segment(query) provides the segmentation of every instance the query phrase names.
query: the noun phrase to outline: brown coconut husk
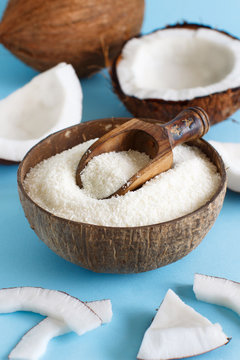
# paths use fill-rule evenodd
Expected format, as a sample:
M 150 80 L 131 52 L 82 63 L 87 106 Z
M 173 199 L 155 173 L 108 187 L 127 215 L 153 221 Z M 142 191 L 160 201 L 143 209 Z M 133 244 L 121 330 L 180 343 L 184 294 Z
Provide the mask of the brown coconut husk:
M 46 70 L 61 62 L 66 62 L 73 65 L 79 76 L 85 76 L 97 71 L 105 65 L 106 51 L 110 60 L 118 53 L 124 42 L 139 33 L 142 24 L 144 11 L 144 0 L 43 0 L 9 0 L 0 25 L 0 42 L 15 55 L 28 65 L 40 71 Z
M 114 61 L 111 70 L 111 75 L 113 87 L 115 92 L 126 107 L 135 117 L 141 117 L 157 119 L 163 122 L 166 122 L 173 118 L 186 107 L 198 106 L 204 109 L 208 114 L 211 125 L 221 122 L 229 117 L 240 108 L 240 87 L 235 88 L 201 97 L 197 97 L 191 100 L 179 101 L 167 101 L 160 99 L 144 99 L 142 100 L 135 97 L 126 95 L 122 90 L 120 86 L 116 71 L 117 64 L 121 59 L 121 52 Z M 172 26 L 168 26 L 162 30 L 169 28 L 181 28 L 196 29 L 200 27 L 209 28 L 211 29 L 211 27 L 203 25 L 183 23 L 184 24 L 177 24 Z M 214 29 L 234 39 L 239 40 L 226 32 Z

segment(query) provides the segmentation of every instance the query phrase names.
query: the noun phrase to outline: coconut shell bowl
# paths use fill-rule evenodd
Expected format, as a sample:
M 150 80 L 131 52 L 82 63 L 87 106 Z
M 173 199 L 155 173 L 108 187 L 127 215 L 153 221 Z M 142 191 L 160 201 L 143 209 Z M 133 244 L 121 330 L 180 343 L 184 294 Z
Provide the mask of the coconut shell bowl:
M 117 227 L 101 226 L 67 220 L 54 215 L 37 205 L 28 195 L 23 185 L 24 179 L 29 170 L 43 160 L 85 141 L 101 136 L 130 119 L 116 118 L 91 121 L 73 126 L 53 134 L 46 138 L 31 149 L 20 164 L 18 172 L 18 189 L 21 203 L 30 225 L 40 239 L 54 252 L 68 261 L 95 272 L 110 273 L 137 273 L 152 270 L 174 262 L 190 253 L 203 239 L 213 225 L 221 209 L 226 191 L 226 174 L 222 159 L 213 147 L 202 139 L 191 141 L 187 144 L 197 146 L 206 154 L 216 166 L 221 176 L 221 182 L 215 193 L 209 201 L 195 211 L 173 220 L 152 225 L 132 227 Z

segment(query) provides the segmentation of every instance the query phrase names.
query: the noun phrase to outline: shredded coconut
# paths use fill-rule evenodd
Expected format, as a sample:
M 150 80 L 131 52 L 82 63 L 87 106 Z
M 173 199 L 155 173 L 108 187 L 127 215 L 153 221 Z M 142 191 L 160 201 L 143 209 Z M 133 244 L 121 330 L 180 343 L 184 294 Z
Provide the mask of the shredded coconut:
M 174 164 L 172 168 L 147 182 L 139 189 L 128 193 L 124 195 L 103 200 L 97 199 L 111 193 L 119 188 L 132 175 L 149 161 L 148 156 L 135 151 L 106 153 L 94 158 L 82 172 L 84 188 L 80 190 L 75 180 L 75 174 L 78 163 L 83 154 L 95 140 L 90 140 L 43 161 L 30 170 L 25 179 L 24 186 L 31 199 L 44 209 L 62 218 L 92 224 L 110 226 L 140 226 L 158 223 L 171 220 L 189 213 L 203 205 L 212 197 L 220 183 L 220 176 L 214 164 L 198 148 L 185 145 L 178 146 L 173 151 Z
M 100 199 L 108 197 L 121 187 L 132 176 L 139 170 L 145 166 L 146 166 L 150 159 L 145 153 L 141 153 L 137 151 L 131 150 L 127 151 L 104 153 L 98 156 L 96 156 L 90 161 L 82 172 L 81 177 L 83 188 L 87 191 L 89 195 L 95 198 Z

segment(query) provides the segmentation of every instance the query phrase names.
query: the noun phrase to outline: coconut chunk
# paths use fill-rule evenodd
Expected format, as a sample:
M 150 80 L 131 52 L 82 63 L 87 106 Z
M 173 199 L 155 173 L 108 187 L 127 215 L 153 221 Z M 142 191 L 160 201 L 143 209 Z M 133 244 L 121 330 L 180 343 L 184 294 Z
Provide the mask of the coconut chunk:
M 135 97 L 139 99 L 159 99 L 167 101 L 178 101 L 189 100 L 218 92 L 221 92 L 240 85 L 240 42 L 225 33 L 217 31 L 213 29 L 203 27 L 199 27 L 195 29 L 174 27 L 159 30 L 147 35 L 129 40 L 122 49 L 121 56 L 117 64 L 117 75 L 121 89 L 126 95 Z
M 72 66 L 64 63 L 61 63 L 53 68 L 37 76 L 24 86 L 11 94 L 0 102 L 0 159 L 15 161 L 21 161 L 28 150 L 42 139 L 52 133 L 80 122 L 82 113 L 82 92 L 79 80 Z
M 31 329 L 23 336 L 19 342 L 13 349 L 7 358 L 11 359 L 36 360 L 40 358 L 45 352 L 49 341 L 53 338 L 57 336 L 65 334 L 70 332 L 69 327 L 63 322 L 59 320 L 49 317 L 47 317 Z
M 219 305 L 227 307 L 231 309 L 240 315 L 240 283 L 228 279 L 200 274 L 195 274 L 194 279 L 194 283 L 193 290 L 195 294 L 197 299 L 210 303 Z
M 227 187 L 233 191 L 240 192 L 240 143 L 229 143 L 225 142 L 209 141 L 210 144 L 219 152 L 222 157 L 226 167 L 227 176 L 228 178 Z
M 86 302 L 87 306 L 91 309 L 99 316 L 102 321 L 102 323 L 108 323 L 111 321 L 113 313 L 112 312 L 112 307 L 111 300 L 107 299 L 103 299 L 105 300 L 101 300 Z
M 173 291 L 169 289 L 151 325 L 145 333 L 137 358 L 144 360 L 160 360 L 175 359 L 193 356 L 207 352 L 226 344 L 229 340 L 223 332 L 221 326 L 218 324 L 212 324 L 209 320 L 198 313 L 192 308 L 184 303 Z
M 45 352 L 49 341 L 53 338 L 57 336 L 65 334 L 71 331 L 67 325 L 63 322 L 59 320 L 49 317 L 47 317 L 27 332 L 21 339 L 9 355 L 9 359 L 35 360 L 41 357 Z M 99 301 L 86 302 L 87 306 L 91 309 L 101 318 L 103 323 L 107 323 L 111 321 L 112 315 L 112 308 L 110 300 L 101 300 Z
M 62 321 L 73 331 L 80 335 L 101 325 L 102 321 L 97 314 L 93 311 L 84 303 L 78 299 L 71 296 L 64 292 L 34 287 L 18 287 L 14 288 L 0 289 L 0 313 L 7 313 L 17 311 L 30 311 L 39 313 Z

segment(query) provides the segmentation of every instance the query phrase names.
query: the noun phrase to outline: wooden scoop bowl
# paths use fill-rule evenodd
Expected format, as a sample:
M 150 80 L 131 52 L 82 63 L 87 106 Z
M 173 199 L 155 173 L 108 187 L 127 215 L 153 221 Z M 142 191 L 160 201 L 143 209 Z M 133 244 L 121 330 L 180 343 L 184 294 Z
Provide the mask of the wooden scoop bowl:
M 114 151 L 126 151 L 130 149 L 146 153 L 151 158 L 150 162 L 136 173 L 114 193 L 107 198 L 117 195 L 125 195 L 128 191 L 137 189 L 147 181 L 159 174 L 171 168 L 173 163 L 173 158 L 172 149 L 176 146 L 185 142 L 199 138 L 206 134 L 209 129 L 209 121 L 208 116 L 204 110 L 198 107 L 191 107 L 181 112 L 172 120 L 165 125 L 153 120 L 142 120 L 134 118 L 123 124 L 117 128 L 105 134 L 89 147 L 80 160 L 76 172 L 76 181 L 79 187 L 82 188 L 81 174 L 85 167 L 92 158 L 103 153 Z

